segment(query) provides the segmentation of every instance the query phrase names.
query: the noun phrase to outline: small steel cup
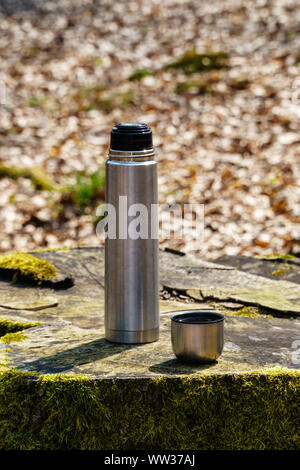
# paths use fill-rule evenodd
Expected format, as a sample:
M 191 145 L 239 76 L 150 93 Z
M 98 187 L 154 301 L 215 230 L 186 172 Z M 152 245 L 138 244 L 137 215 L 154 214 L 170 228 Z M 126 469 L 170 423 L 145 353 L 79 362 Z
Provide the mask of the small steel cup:
M 177 358 L 185 362 L 200 363 L 207 363 L 214 362 L 222 353 L 224 341 L 224 316 L 214 311 L 200 310 L 194 310 L 190 311 L 186 311 L 176 314 L 171 317 L 171 338 L 173 351 Z

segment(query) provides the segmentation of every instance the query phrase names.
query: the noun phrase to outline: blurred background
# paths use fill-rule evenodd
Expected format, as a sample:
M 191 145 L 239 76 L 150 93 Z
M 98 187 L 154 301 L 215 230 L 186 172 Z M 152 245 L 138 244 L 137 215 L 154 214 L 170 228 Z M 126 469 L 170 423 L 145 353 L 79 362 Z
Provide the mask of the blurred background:
M 107 156 L 110 129 L 118 122 L 134 121 L 147 123 L 152 128 L 159 167 L 159 198 L 161 203 L 196 203 L 205 205 L 205 221 L 204 240 L 161 240 L 161 246 L 196 253 L 208 259 L 224 255 L 249 255 L 279 253 L 300 254 L 300 8 L 294 0 L 259 0 L 248 2 L 240 0 L 137 0 L 133 1 L 79 0 L 0 0 L 0 252 L 101 244 L 96 232 L 96 207 L 105 197 L 104 163 Z

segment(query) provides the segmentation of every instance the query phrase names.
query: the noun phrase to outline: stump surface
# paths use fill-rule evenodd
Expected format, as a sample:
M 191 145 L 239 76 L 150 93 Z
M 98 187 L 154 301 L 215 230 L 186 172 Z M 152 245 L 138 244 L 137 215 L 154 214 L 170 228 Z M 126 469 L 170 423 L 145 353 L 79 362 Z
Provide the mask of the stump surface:
M 300 286 L 287 280 L 274 280 L 242 271 L 233 266 L 225 266 L 167 252 L 160 252 L 160 277 L 162 297 L 160 304 L 160 338 L 157 342 L 139 345 L 121 345 L 107 342 L 104 337 L 104 251 L 101 247 L 40 252 L 34 254 L 53 263 L 62 276 L 73 275 L 74 287 L 59 289 L 0 281 L 1 308 L 0 317 L 13 321 L 41 323 L 23 331 L 16 340 L 1 344 L 2 360 L 12 367 L 22 371 L 35 371 L 39 373 L 87 374 L 93 377 L 104 378 L 127 377 L 188 376 L 192 374 L 225 374 L 251 372 L 276 366 L 294 369 L 298 368 L 295 346 L 299 334 Z M 177 360 L 172 352 L 170 330 L 170 318 L 173 312 L 200 308 L 215 308 L 226 315 L 224 351 L 217 363 L 205 365 L 186 365 Z

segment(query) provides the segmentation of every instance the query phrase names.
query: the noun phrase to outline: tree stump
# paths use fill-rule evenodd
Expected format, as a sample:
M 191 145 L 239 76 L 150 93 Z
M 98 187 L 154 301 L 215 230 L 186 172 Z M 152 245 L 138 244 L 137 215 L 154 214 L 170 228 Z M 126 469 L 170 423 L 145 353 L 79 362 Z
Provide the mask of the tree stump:
M 299 322 L 300 308 L 300 287 L 297 283 L 297 259 L 293 267 L 293 282 L 286 280 L 284 272 L 274 280 L 270 274 L 270 267 L 274 272 L 282 266 L 282 259 L 249 260 L 250 274 L 245 267 L 245 262 L 235 258 L 214 263 L 166 251 L 160 251 L 160 338 L 157 342 L 139 345 L 125 345 L 109 343 L 104 339 L 104 249 L 94 247 L 31 253 L 54 264 L 61 279 L 73 279 L 73 283 L 27 283 L 25 279 L 13 284 L 0 278 L 1 305 L 0 310 L 0 360 L 1 364 L 0 387 L 0 448 L 7 449 L 164 449 L 294 449 L 297 445 L 297 388 L 299 384 L 300 342 Z M 204 365 L 185 364 L 176 359 L 172 351 L 170 332 L 170 318 L 173 312 L 201 308 L 214 308 L 225 315 L 225 343 L 223 353 L 216 363 Z

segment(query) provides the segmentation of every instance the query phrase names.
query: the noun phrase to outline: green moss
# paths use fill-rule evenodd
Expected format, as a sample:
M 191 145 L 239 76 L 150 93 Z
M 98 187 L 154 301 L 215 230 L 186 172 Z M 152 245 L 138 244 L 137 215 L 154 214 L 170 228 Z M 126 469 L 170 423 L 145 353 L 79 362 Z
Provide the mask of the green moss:
M 281 261 L 290 260 L 294 260 L 298 259 L 294 256 L 289 254 L 269 254 L 264 255 L 259 255 L 255 256 L 255 258 L 260 259 L 274 261 Z
M 230 310 L 227 314 L 235 316 L 245 316 L 253 318 L 261 317 L 262 316 L 260 312 L 259 308 L 250 306 L 245 306 L 238 310 Z
M 15 280 L 19 277 L 25 276 L 26 277 L 32 278 L 37 281 L 40 282 L 44 280 L 56 278 L 56 270 L 54 266 L 50 263 L 48 261 L 37 258 L 34 256 L 27 253 L 16 252 L 9 254 L 0 256 L 0 270 L 9 271 L 14 271 L 16 276 L 14 279 Z
M 44 190 L 53 191 L 57 189 L 54 183 L 50 177 L 44 172 L 42 168 L 38 167 L 33 167 L 30 171 L 29 175 L 31 182 L 36 189 Z
M 79 111 L 89 111 L 94 109 L 98 109 L 103 111 L 107 113 L 111 112 L 114 108 L 125 109 L 134 102 L 134 95 L 133 90 L 130 89 L 124 92 L 108 93 L 106 85 L 100 85 L 95 87 L 85 88 L 73 95 L 73 99 L 76 103 L 76 105 Z
M 232 309 L 226 309 L 226 305 L 222 306 L 222 300 L 218 300 L 213 298 L 208 299 L 208 297 L 206 296 L 203 297 L 203 290 L 200 291 L 196 289 L 187 289 L 186 294 L 195 300 L 198 301 L 201 309 L 201 301 L 202 303 L 205 297 L 205 304 L 209 299 L 209 302 L 213 307 L 219 309 L 220 307 L 220 312 L 226 315 L 237 316 L 245 316 L 253 318 L 261 317 L 262 315 L 267 313 L 269 317 L 274 315 L 271 314 L 271 309 L 265 309 L 261 307 L 245 306 L 241 308 L 236 310 Z M 221 307 L 219 306 L 221 302 Z M 223 300 L 226 302 L 226 299 Z
M 2 128 L 0 131 L 0 135 L 4 135 L 6 136 L 14 134 L 17 132 L 17 128 L 16 127 L 13 127 L 4 129 Z
M 182 82 L 178 83 L 175 89 L 175 92 L 180 94 L 184 93 L 188 91 L 194 90 L 197 94 L 201 95 L 210 94 L 214 91 L 209 83 L 202 82 L 200 81 L 190 81 L 192 82 L 185 81 L 187 82 Z
M 229 55 L 224 52 L 214 52 L 202 54 L 197 53 L 195 49 L 192 50 L 187 52 L 179 59 L 165 66 L 166 69 L 180 69 L 188 74 L 196 72 L 205 72 L 213 70 L 228 69 L 228 61 Z
M 18 342 L 23 340 L 27 338 L 22 332 L 22 330 L 37 326 L 41 324 L 39 321 L 34 323 L 30 322 L 14 321 L 7 319 L 0 318 L 0 342 L 5 343 L 3 344 L 8 344 L 12 342 Z M 0 347 L 0 371 L 2 366 L 7 366 L 10 360 L 7 355 L 9 353 L 14 352 L 7 348 Z
M 296 31 L 292 29 L 290 31 L 289 29 L 286 33 L 286 37 L 289 39 L 292 39 L 297 36 L 297 31 Z
M 22 332 L 18 332 L 14 333 L 8 333 L 2 336 L 1 335 L 0 341 L 2 341 L 4 343 L 19 342 L 27 338 Z
M 33 96 L 27 101 L 26 105 L 30 107 L 41 107 L 41 108 L 49 101 L 49 97 L 47 96 Z
M 106 90 L 107 88 L 105 84 L 99 84 L 94 86 L 88 87 L 83 87 L 72 97 L 76 100 L 80 99 L 81 98 L 96 98 L 101 96 L 102 92 Z
M 18 332 L 22 330 L 37 326 L 41 324 L 40 322 L 31 322 L 15 321 L 8 319 L 0 318 L 0 337 L 7 334 Z
M 36 253 L 51 252 L 62 251 L 66 251 L 72 249 L 72 247 L 66 246 L 64 244 L 64 246 L 53 248 L 38 248 L 36 249 L 31 251 L 31 253 Z
M 279 276 L 281 276 L 285 275 L 287 271 L 291 270 L 291 267 L 289 266 L 281 266 L 281 267 L 273 271 L 272 270 L 272 275 Z
M 123 110 L 127 108 L 130 104 L 133 104 L 134 100 L 134 93 L 130 90 L 123 93 L 117 93 L 102 97 L 90 102 L 86 107 L 86 110 L 89 111 L 94 109 L 98 109 L 102 110 L 107 113 L 111 112 L 115 108 L 123 109 Z
M 296 449 L 299 444 L 299 436 L 297 432 L 297 421 L 299 405 L 299 375 L 292 370 L 261 371 L 252 374 L 230 375 L 204 375 L 187 378 L 141 378 L 106 380 L 99 380 L 84 376 L 43 375 L 39 377 L 3 367 L 0 376 L 0 449 L 101 449 L 112 450 L 135 449 L 159 450 L 224 449 Z
M 82 211 L 93 202 L 100 199 L 104 200 L 105 196 L 105 169 L 106 168 L 102 167 L 97 171 L 89 175 L 82 173 L 77 173 L 75 184 L 67 186 L 61 189 L 63 196 L 63 203 L 70 202 L 79 208 L 80 211 Z
M 4 165 L 0 165 L 0 178 L 4 177 L 8 177 L 13 179 L 17 179 L 22 177 L 30 179 L 32 184 L 36 189 L 43 190 L 47 190 L 52 191 L 57 189 L 54 183 L 48 175 L 44 172 L 42 168 L 38 167 L 29 168 L 15 167 L 9 167 Z
M 131 81 L 139 81 L 144 78 L 144 77 L 153 75 L 153 74 L 150 70 L 144 69 L 140 70 L 135 71 L 132 75 L 130 75 L 128 79 Z

